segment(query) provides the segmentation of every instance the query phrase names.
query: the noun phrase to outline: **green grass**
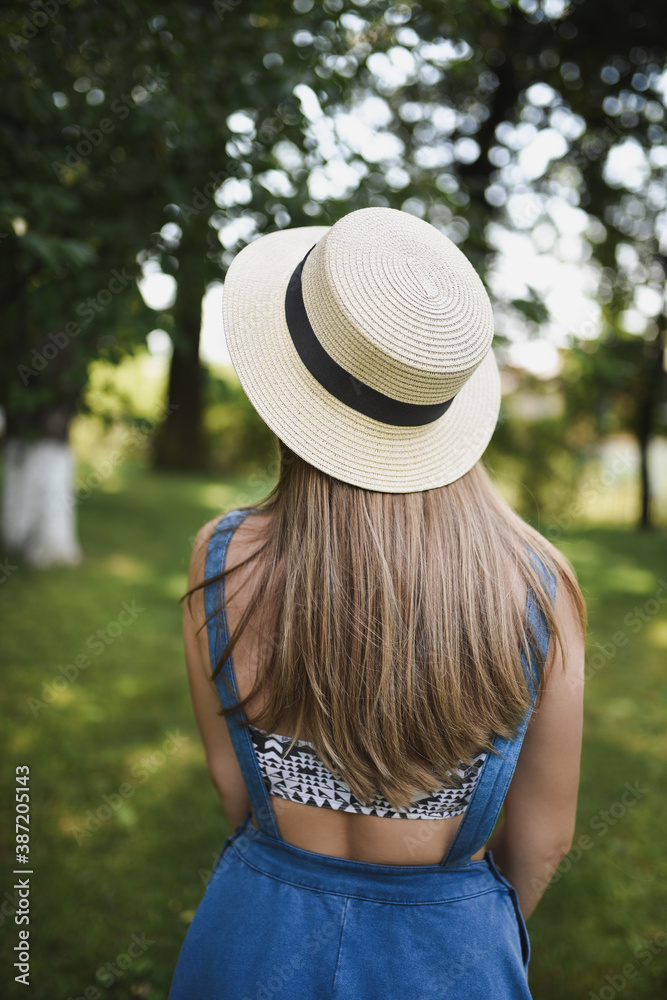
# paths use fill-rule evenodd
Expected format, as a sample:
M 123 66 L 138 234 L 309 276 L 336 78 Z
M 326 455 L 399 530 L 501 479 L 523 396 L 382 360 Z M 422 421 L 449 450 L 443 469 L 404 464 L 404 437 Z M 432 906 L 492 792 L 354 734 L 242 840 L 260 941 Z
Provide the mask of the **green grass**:
M 42 998 L 165 998 L 187 925 L 204 891 L 202 872 L 208 871 L 229 830 L 208 777 L 190 705 L 181 644 L 181 612 L 176 600 L 184 588 L 193 534 L 211 516 L 260 496 L 243 482 L 221 484 L 199 477 L 159 475 L 126 464 L 79 505 L 80 533 L 85 559 L 81 566 L 38 572 L 20 565 L 0 587 L 5 718 L 3 802 L 13 803 L 14 767 L 26 763 L 31 768 L 31 988 L 10 987 L 3 995 Z M 667 588 L 654 598 L 667 571 L 665 538 L 620 530 L 588 528 L 567 533 L 559 544 L 576 566 L 589 605 L 592 655 L 597 641 L 603 650 L 590 660 L 582 782 L 575 845 L 588 834 L 587 849 L 574 850 L 529 923 L 533 952 L 529 979 L 536 1000 L 587 998 L 635 968 L 623 1000 L 654 1000 L 665 993 L 667 954 L 660 931 L 666 930 L 664 838 L 666 819 L 664 771 L 666 706 L 664 666 L 667 647 Z M 14 831 L 5 830 L 2 955 L 11 969 L 17 933 L 11 908 Z M 125 971 L 108 967 L 127 952 L 134 934 L 143 942 L 143 951 Z M 637 801 L 623 805 L 624 789 L 639 782 Z M 136 611 L 117 624 L 125 603 Z M 637 606 L 647 620 L 628 618 Z M 91 814 L 100 828 L 84 830 Z

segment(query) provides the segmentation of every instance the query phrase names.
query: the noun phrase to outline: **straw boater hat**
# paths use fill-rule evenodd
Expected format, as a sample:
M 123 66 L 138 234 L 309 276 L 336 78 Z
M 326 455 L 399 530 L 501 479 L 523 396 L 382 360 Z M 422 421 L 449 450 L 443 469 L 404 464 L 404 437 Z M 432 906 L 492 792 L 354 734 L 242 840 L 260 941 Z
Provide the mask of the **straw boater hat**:
M 406 212 L 380 207 L 355 210 L 330 227 L 312 226 L 273 232 L 253 241 L 239 252 L 228 269 L 223 292 L 223 319 L 229 354 L 244 391 L 263 420 L 292 451 L 332 477 L 369 490 L 394 493 L 422 491 L 451 483 L 471 469 L 487 447 L 497 421 L 500 403 L 500 377 L 492 349 L 493 319 L 490 300 L 477 273 L 458 247 L 432 225 Z

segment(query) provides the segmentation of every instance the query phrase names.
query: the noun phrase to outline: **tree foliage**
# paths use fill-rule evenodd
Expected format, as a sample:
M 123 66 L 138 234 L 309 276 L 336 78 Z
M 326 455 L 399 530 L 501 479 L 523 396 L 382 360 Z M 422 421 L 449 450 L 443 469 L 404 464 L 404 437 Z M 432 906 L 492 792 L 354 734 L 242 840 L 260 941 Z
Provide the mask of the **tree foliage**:
M 644 454 L 651 434 L 664 428 L 664 298 L 665 165 L 663 8 L 657 0 L 645 0 L 631 9 L 617 0 L 478 0 L 395 4 L 342 0 L 175 2 L 158 10 L 146 0 L 74 0 L 48 15 L 46 5 L 3 10 L 1 25 L 8 57 L 3 61 L 0 184 L 3 332 L 8 363 L 0 387 L 10 426 L 23 435 L 67 427 L 92 357 L 120 358 L 159 323 L 175 344 L 169 386 L 169 415 L 158 438 L 158 459 L 164 466 L 198 466 L 204 458 L 201 411 L 205 394 L 199 362 L 200 304 L 208 283 L 222 277 L 237 251 L 256 236 L 285 227 L 332 223 L 345 212 L 372 204 L 401 208 L 425 218 L 459 244 L 491 286 L 504 232 L 525 234 L 539 253 L 563 254 L 594 274 L 593 296 L 603 305 L 599 332 L 575 331 L 573 350 L 560 376 L 570 419 L 580 426 L 593 411 L 592 438 L 614 423 L 636 433 Z M 519 331 L 538 337 L 549 320 L 543 291 L 526 284 L 522 291 L 495 294 L 500 350 Z M 178 283 L 175 303 L 155 320 L 144 305 L 135 285 L 140 268 L 172 274 Z M 54 350 L 54 337 L 67 340 L 43 369 L 21 378 L 19 366 Z M 613 172 L 619 149 L 634 158 L 632 169 Z M 626 310 L 636 309 L 634 333 L 623 328 Z M 655 315 L 646 313 L 650 290 Z

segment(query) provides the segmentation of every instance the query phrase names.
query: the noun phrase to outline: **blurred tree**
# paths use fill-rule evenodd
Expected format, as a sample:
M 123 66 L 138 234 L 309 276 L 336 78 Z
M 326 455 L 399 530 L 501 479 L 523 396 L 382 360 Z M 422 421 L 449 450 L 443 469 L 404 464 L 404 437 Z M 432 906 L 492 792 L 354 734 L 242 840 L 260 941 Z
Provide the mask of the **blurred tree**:
M 563 105 L 559 108 L 542 93 L 541 103 L 552 108 L 552 117 L 569 115 L 570 147 L 541 190 L 547 194 L 555 179 L 579 194 L 578 202 L 588 215 L 586 231 L 598 276 L 595 296 L 602 307 L 599 337 L 593 341 L 576 333 L 571 339 L 574 350 L 568 366 L 566 393 L 572 420 L 593 413 L 597 440 L 614 430 L 630 431 L 637 440 L 640 457 L 640 528 L 652 526 L 652 491 L 647 454 L 652 436 L 667 433 L 667 384 L 664 376 L 667 316 L 665 285 L 667 278 L 667 159 L 665 117 L 667 52 L 664 43 L 665 10 L 661 3 L 645 0 L 630 8 L 615 0 L 603 16 L 595 4 L 583 3 L 571 10 L 562 25 L 564 39 L 557 73 L 555 66 L 547 82 L 561 91 Z
M 76 562 L 80 557 L 74 525 L 73 466 L 68 444 L 68 425 L 80 402 L 90 360 L 100 356 L 116 362 L 143 341 L 154 322 L 139 293 L 136 279 L 159 268 L 178 277 L 176 300 L 163 319 L 174 346 L 163 434 L 157 434 L 157 462 L 166 466 L 199 467 L 202 461 L 201 378 L 199 351 L 201 301 L 208 282 L 219 274 L 221 246 L 208 222 L 216 207 L 214 196 L 227 178 L 239 184 L 250 171 L 243 161 L 245 142 L 226 125 L 229 114 L 248 103 L 279 109 L 286 133 L 301 120 L 289 75 L 278 80 L 262 62 L 256 30 L 237 16 L 236 3 L 180 2 L 169 6 L 169 20 L 146 0 L 111 2 L 82 0 L 67 5 L 17 4 L 0 12 L 0 36 L 6 54 L 1 63 L 0 238 L 3 370 L 0 380 L 0 401 L 7 417 L 2 531 L 4 543 L 33 563 Z M 289 39 L 301 14 L 289 10 L 282 24 L 282 41 Z M 289 224 L 277 208 L 263 223 L 268 228 Z M 276 39 L 263 35 L 269 48 Z
M 95 5 L 55 9 L 25 4 L 3 9 L 0 20 L 5 57 L 0 61 L 2 84 L 0 88 L 0 299 L 3 311 L 1 337 L 4 363 L 0 377 L 0 397 L 6 421 L 2 527 L 3 543 L 35 565 L 79 561 L 80 554 L 76 538 L 73 495 L 74 467 L 68 443 L 68 425 L 79 404 L 91 358 L 104 357 L 117 363 L 149 330 L 150 314 L 137 290 L 137 250 L 149 236 L 132 205 L 132 197 L 141 198 L 118 172 L 129 130 L 152 135 L 156 126 L 149 112 L 139 109 L 162 84 L 147 66 L 124 59 L 122 38 L 102 55 L 96 34 L 113 16 Z M 62 20 L 76 15 L 77 30 L 65 30 Z
M 150 316 L 136 291 L 137 262 L 146 274 L 159 270 L 176 278 L 176 300 L 160 319 L 174 344 L 165 417 L 156 439 L 158 465 L 197 468 L 203 459 L 199 349 L 201 299 L 209 282 L 222 275 L 240 247 L 260 234 L 289 226 L 333 223 L 341 214 L 366 205 L 391 205 L 422 216 L 461 245 L 485 278 L 498 256 L 498 231 L 512 229 L 534 236 L 537 254 L 546 228 L 556 229 L 555 202 L 579 212 L 582 264 L 594 253 L 603 274 L 619 270 L 618 249 L 631 242 L 660 285 L 655 251 L 646 264 L 646 221 L 607 170 L 612 153 L 631 135 L 658 170 L 664 106 L 664 51 L 654 44 L 661 22 L 661 4 L 646 0 L 629 12 L 618 0 L 519 0 L 402 4 L 333 0 L 178 2 L 156 11 L 146 0 L 81 0 L 56 8 L 27 4 L 2 12 L 1 29 L 9 57 L 2 64 L 3 153 L 0 162 L 2 298 L 10 321 L 2 328 L 9 362 L 0 385 L 8 426 L 6 509 L 28 509 L 18 474 L 31 438 L 64 441 L 91 356 L 120 357 L 146 336 Z M 500 342 L 514 324 L 536 332 L 548 317 L 539 293 L 527 286 L 524 292 L 498 304 Z M 638 183 L 632 197 L 651 212 L 655 246 L 663 223 L 659 186 Z M 23 527 L 5 524 L 5 539 L 18 545 L 48 519 L 35 510 Z M 634 423 L 648 441 L 661 391 L 656 377 L 644 415 Z M 529 142 L 541 148 L 537 167 L 522 156 Z M 61 554 L 76 557 L 72 526 Z M 616 204 L 616 223 L 607 213 Z
M 237 0 L 226 2 L 176 2 L 159 14 L 148 0 L 79 0 L 66 5 L 20 3 L 0 11 L 0 38 L 6 54 L 1 63 L 0 252 L 2 267 L 0 298 L 6 317 L 1 336 L 6 363 L 0 381 L 0 401 L 7 416 L 2 534 L 5 544 L 38 565 L 79 560 L 73 513 L 73 465 L 68 445 L 68 424 L 80 401 L 90 359 L 102 356 L 116 361 L 143 341 L 153 322 L 137 290 L 138 263 L 147 274 L 159 270 L 178 277 L 175 303 L 162 318 L 174 345 L 162 433 L 156 435 L 156 460 L 165 467 L 200 467 L 203 457 L 199 349 L 201 300 L 207 285 L 227 264 L 216 231 L 216 194 L 228 181 L 241 192 L 254 172 L 248 161 L 254 148 L 243 131 L 229 125 L 229 116 L 250 105 L 266 120 L 263 134 L 298 140 L 302 116 L 293 89 L 305 70 L 297 29 L 313 5 L 296 0 L 293 9 L 277 3 L 246 3 L 241 16 Z M 261 232 L 308 221 L 299 209 L 290 217 L 270 192 L 272 171 L 263 171 L 261 154 L 253 167 L 265 196 L 265 215 L 248 216 Z M 337 97 L 350 80 L 348 73 L 320 83 L 324 99 Z M 312 10 L 308 23 L 329 24 L 326 5 Z M 339 44 L 348 49 L 344 29 Z M 273 149 L 266 152 L 273 167 Z
M 667 300 L 665 296 L 667 264 L 665 232 L 667 197 L 667 155 L 662 128 L 658 134 L 651 124 L 642 138 L 646 141 L 642 182 L 627 169 L 620 177 L 606 176 L 610 187 L 623 191 L 617 200 L 607 191 L 604 200 L 594 181 L 595 202 L 591 199 L 589 210 L 595 205 L 605 237 L 596 255 L 601 264 L 596 295 L 602 306 L 601 335 L 593 341 L 574 335 L 568 365 L 568 408 L 573 419 L 583 419 L 586 410 L 598 415 L 592 430 L 597 441 L 614 431 L 627 431 L 637 439 L 640 458 L 640 494 L 639 527 L 647 529 L 653 526 L 653 492 L 649 467 L 649 446 L 654 434 L 667 434 Z
M 590 344 L 579 331 L 570 341 L 579 349 L 561 379 L 570 420 L 591 412 L 607 414 L 597 424 L 597 441 L 612 429 L 629 430 L 637 437 L 641 459 L 641 526 L 649 527 L 651 516 L 648 446 L 653 434 L 667 431 L 667 400 L 664 374 L 667 193 L 665 113 L 667 57 L 663 39 L 664 5 L 656 0 L 643 0 L 629 9 L 623 2 L 522 0 L 517 6 L 498 0 L 499 14 L 479 20 L 473 4 L 464 14 L 435 12 L 423 3 L 410 23 L 419 38 L 440 42 L 441 78 L 426 77 L 435 99 L 430 101 L 422 72 L 389 99 L 403 134 L 414 195 L 434 225 L 443 219 L 441 189 L 451 198 L 443 221 L 451 227 L 461 226 L 466 253 L 476 255 L 480 272 L 490 274 L 495 266 L 496 228 L 529 233 L 537 253 L 545 248 L 572 260 L 572 250 L 559 232 L 559 213 L 580 236 L 577 260 L 584 266 L 589 259 L 598 279 L 592 294 L 603 307 L 601 335 Z M 527 285 L 527 296 L 497 310 L 505 330 L 522 317 L 529 331 L 537 331 L 546 319 L 536 293 Z M 565 428 L 561 448 L 551 441 L 552 473 L 559 472 L 576 435 Z M 531 161 L 523 154 L 529 145 L 543 151 Z M 622 327 L 629 310 L 632 315 L 633 334 Z M 442 28 L 447 19 L 457 22 L 451 36 Z M 421 48 L 414 37 L 403 35 L 403 43 L 414 41 L 413 55 Z M 434 176 L 437 165 L 445 167 L 443 175 Z M 426 58 L 435 49 L 421 46 Z M 424 199 L 430 183 L 434 196 Z M 536 466 L 528 461 L 529 477 Z
M 625 292 L 604 315 L 617 327 L 619 313 L 631 306 L 639 284 L 661 294 L 664 286 L 665 177 L 664 120 L 666 56 L 659 42 L 664 6 L 657 0 L 644 0 L 630 10 L 618 0 L 523 0 L 442 4 L 428 1 L 379 8 L 371 3 L 351 7 L 339 0 L 324 6 L 339 13 L 336 21 L 317 23 L 309 13 L 308 29 L 293 37 L 305 58 L 297 93 L 305 116 L 305 142 L 297 135 L 285 143 L 281 126 L 260 107 L 248 109 L 236 127 L 243 132 L 245 161 L 252 171 L 247 184 L 228 188 L 226 213 L 219 214 L 225 264 L 237 248 L 262 230 L 268 200 L 256 167 L 273 164 L 275 195 L 282 183 L 279 211 L 296 226 L 303 211 L 316 223 L 330 224 L 342 213 L 367 204 L 397 206 L 427 219 L 462 247 L 486 280 L 494 275 L 503 230 L 523 233 L 533 240 L 536 255 L 546 249 L 598 274 L 594 295 L 604 306 L 609 282 Z M 615 364 L 617 338 L 603 336 L 588 372 L 588 402 L 606 394 L 609 369 L 629 411 L 623 426 L 636 433 L 642 457 L 642 524 L 650 518 L 647 448 L 651 435 L 664 429 L 663 333 L 647 317 L 642 337 L 627 341 Z M 505 300 L 496 294 L 499 343 L 507 342 L 517 325 L 535 337 L 550 317 L 539 292 L 527 285 L 524 293 Z M 561 474 L 576 434 L 564 433 L 560 448 L 554 439 L 544 473 Z M 344 76 L 354 81 L 332 104 L 312 77 Z M 613 161 L 629 142 L 644 154 L 632 170 L 613 173 Z M 280 32 L 281 14 L 274 11 L 250 22 L 265 32 Z M 564 394 L 570 393 L 571 364 L 562 376 Z M 240 239 L 235 223 L 254 221 Z M 536 469 L 528 447 L 523 456 L 532 475 Z M 571 238 L 561 225 L 576 233 L 574 254 Z
M 90 169 L 90 158 L 116 124 L 116 118 L 101 119 L 86 73 L 99 54 L 66 44 L 67 35 L 56 20 L 42 28 L 45 12 L 27 6 L 2 12 L 3 43 L 12 53 L 1 61 L 0 114 L 0 298 L 4 317 L 0 334 L 4 362 L 0 376 L 0 399 L 5 413 L 6 433 L 2 534 L 4 543 L 36 565 L 79 561 L 72 496 L 74 469 L 68 443 L 68 427 L 86 382 L 88 361 L 98 355 L 117 362 L 135 344 L 138 330 L 148 322 L 148 314 L 136 286 L 136 251 L 140 238 L 132 213 L 119 213 L 117 197 L 109 197 L 109 181 L 116 169 L 113 164 L 98 172 Z M 86 110 L 78 127 L 62 114 L 70 99 L 60 89 L 69 74 L 76 84 L 71 97 Z M 82 43 L 90 25 L 82 25 Z

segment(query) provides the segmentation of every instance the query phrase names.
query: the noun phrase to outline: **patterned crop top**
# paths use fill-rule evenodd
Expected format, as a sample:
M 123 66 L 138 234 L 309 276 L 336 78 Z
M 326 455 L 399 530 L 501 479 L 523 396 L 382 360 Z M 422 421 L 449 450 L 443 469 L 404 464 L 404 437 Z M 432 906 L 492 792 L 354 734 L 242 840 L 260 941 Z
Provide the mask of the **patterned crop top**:
M 433 793 L 428 793 L 415 800 L 408 810 L 396 811 L 384 797 L 377 795 L 367 805 L 358 800 L 342 777 L 325 766 L 311 742 L 297 739 L 290 750 L 291 737 L 278 734 L 270 734 L 249 724 L 248 728 L 256 756 L 269 794 L 298 803 L 329 808 L 339 811 L 392 818 L 421 819 L 441 819 L 455 817 L 465 811 L 487 755 L 483 752 L 477 755 L 469 767 L 454 772 L 461 780 L 461 787 L 445 787 Z

